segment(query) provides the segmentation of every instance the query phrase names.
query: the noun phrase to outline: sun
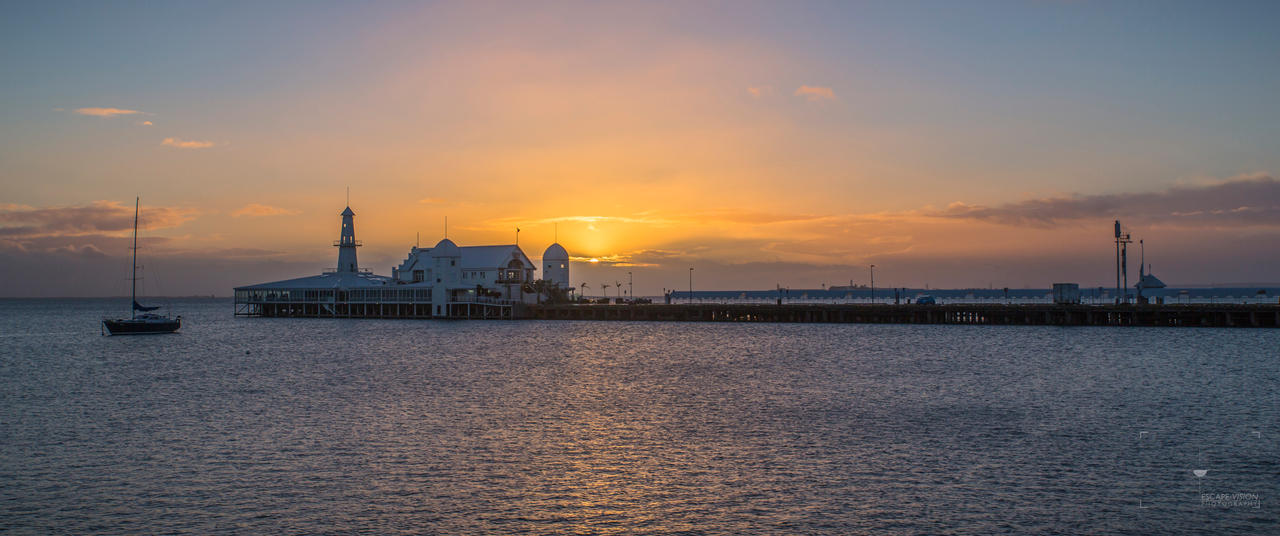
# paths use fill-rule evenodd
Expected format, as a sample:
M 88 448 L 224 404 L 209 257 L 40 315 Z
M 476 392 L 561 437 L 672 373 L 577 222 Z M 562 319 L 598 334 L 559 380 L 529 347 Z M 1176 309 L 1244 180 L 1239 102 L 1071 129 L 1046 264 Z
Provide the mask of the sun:
M 595 264 L 600 262 L 598 258 L 591 258 L 588 262 Z

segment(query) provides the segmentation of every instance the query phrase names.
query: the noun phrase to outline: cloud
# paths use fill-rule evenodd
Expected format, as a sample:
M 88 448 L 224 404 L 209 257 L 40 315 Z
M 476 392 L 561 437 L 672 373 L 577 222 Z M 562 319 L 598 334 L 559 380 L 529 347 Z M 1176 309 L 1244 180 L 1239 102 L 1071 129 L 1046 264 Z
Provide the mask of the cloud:
M 291 215 L 299 214 L 299 211 L 255 203 L 251 203 L 231 213 L 232 217 L 249 216 L 257 217 L 262 216 Z
M 71 256 L 95 258 L 105 258 L 107 255 L 97 246 L 93 244 L 85 244 L 80 246 L 74 245 L 69 245 L 58 247 L 50 248 L 46 251 L 50 253 L 71 255 Z
M 76 114 L 98 117 L 109 118 L 124 115 L 144 114 L 145 112 L 135 110 L 115 108 L 105 107 L 87 107 L 74 110 Z
M 215 142 L 205 141 L 183 140 L 178 138 L 168 137 L 161 142 L 161 145 L 185 149 L 196 149 L 209 148 L 214 146 Z
M 678 223 L 676 220 L 652 217 L 646 215 L 628 216 L 613 216 L 579 215 L 577 216 L 564 216 L 551 218 L 533 219 L 518 217 L 512 217 L 498 218 L 490 220 L 492 228 L 504 228 L 514 223 L 522 223 L 530 225 L 537 224 L 548 224 L 568 222 L 576 222 L 592 224 L 597 223 L 617 223 L 662 225 Z
M 69 236 L 125 232 L 133 228 L 134 208 L 112 201 L 94 201 L 88 205 L 74 206 L 59 206 L 39 208 L 13 204 L 0 206 L 0 236 L 11 240 L 51 236 Z M 193 218 L 191 211 L 169 207 L 149 207 L 141 212 L 140 227 L 147 229 L 158 229 L 178 226 Z
M 153 126 L 152 122 L 148 120 L 149 121 L 143 121 L 136 123 L 137 125 L 142 126 Z
M 283 252 L 258 248 L 222 248 L 224 249 L 208 250 L 207 254 L 214 256 L 226 258 L 227 257 L 270 257 L 283 255 Z
M 791 223 L 810 221 L 822 219 L 822 216 L 778 213 L 759 210 L 735 208 L 719 208 L 689 213 L 689 217 L 696 222 L 705 223 L 738 224 L 742 223 L 760 225 Z
M 660 265 L 639 259 L 638 256 L 647 253 L 647 250 L 637 251 L 639 252 L 606 255 L 602 255 L 594 257 L 588 257 L 570 256 L 571 262 L 599 264 L 603 266 L 620 267 L 655 267 Z
M 1046 227 L 1065 222 L 1090 219 L 1115 219 L 1172 224 L 1262 225 L 1271 226 L 1280 225 L 1280 182 L 1267 175 L 1250 175 L 1208 184 L 1175 186 L 1161 191 L 1043 198 L 991 206 L 973 205 L 960 202 L 953 203 L 944 210 L 932 212 L 933 216 L 984 221 L 1008 225 L 1023 225 Z
M 835 96 L 833 90 L 829 87 L 801 85 L 792 95 L 805 97 L 808 101 L 813 102 L 824 100 L 834 100 Z
M 760 86 L 758 87 L 748 87 L 747 92 L 754 97 L 758 98 L 760 97 L 773 95 L 774 92 L 772 86 Z

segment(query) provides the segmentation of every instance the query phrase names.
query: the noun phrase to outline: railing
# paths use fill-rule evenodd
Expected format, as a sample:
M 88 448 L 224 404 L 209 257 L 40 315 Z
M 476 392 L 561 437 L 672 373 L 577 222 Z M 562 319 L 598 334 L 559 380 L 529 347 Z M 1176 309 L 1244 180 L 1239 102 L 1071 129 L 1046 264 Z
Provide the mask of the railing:
M 505 299 L 486 297 L 460 297 L 451 301 L 451 303 L 478 303 L 500 305 L 512 305 L 518 303 L 522 303 L 518 300 Z

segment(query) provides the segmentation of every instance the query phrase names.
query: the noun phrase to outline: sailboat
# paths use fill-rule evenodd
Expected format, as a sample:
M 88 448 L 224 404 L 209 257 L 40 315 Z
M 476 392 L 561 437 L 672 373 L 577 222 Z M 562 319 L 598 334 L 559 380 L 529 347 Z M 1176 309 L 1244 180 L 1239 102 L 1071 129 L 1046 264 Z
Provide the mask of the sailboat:
M 138 221 L 140 199 L 135 199 L 135 217 L 133 233 L 131 292 L 131 316 L 127 318 L 103 318 L 102 323 L 102 330 L 104 335 L 127 335 L 175 333 L 181 326 L 181 316 L 173 317 L 152 313 L 160 306 L 143 306 L 137 300 L 137 249 Z

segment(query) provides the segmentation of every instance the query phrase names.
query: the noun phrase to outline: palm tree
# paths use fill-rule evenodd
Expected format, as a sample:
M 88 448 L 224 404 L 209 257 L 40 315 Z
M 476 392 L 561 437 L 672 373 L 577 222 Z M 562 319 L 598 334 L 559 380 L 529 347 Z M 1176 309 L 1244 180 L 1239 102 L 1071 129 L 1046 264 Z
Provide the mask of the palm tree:
M 621 290 L 620 292 L 621 283 L 616 281 L 615 280 L 615 285 L 617 288 L 617 294 L 620 299 L 621 297 Z
M 588 285 L 585 281 L 581 286 L 582 290 L 581 298 L 585 299 L 587 293 Z
M 532 289 L 537 293 L 537 304 L 542 304 L 541 300 L 542 296 L 548 289 L 548 281 L 541 279 L 534 281 L 531 285 Z
M 602 283 L 601 286 L 603 295 L 607 302 L 607 287 L 608 287 L 607 283 Z

